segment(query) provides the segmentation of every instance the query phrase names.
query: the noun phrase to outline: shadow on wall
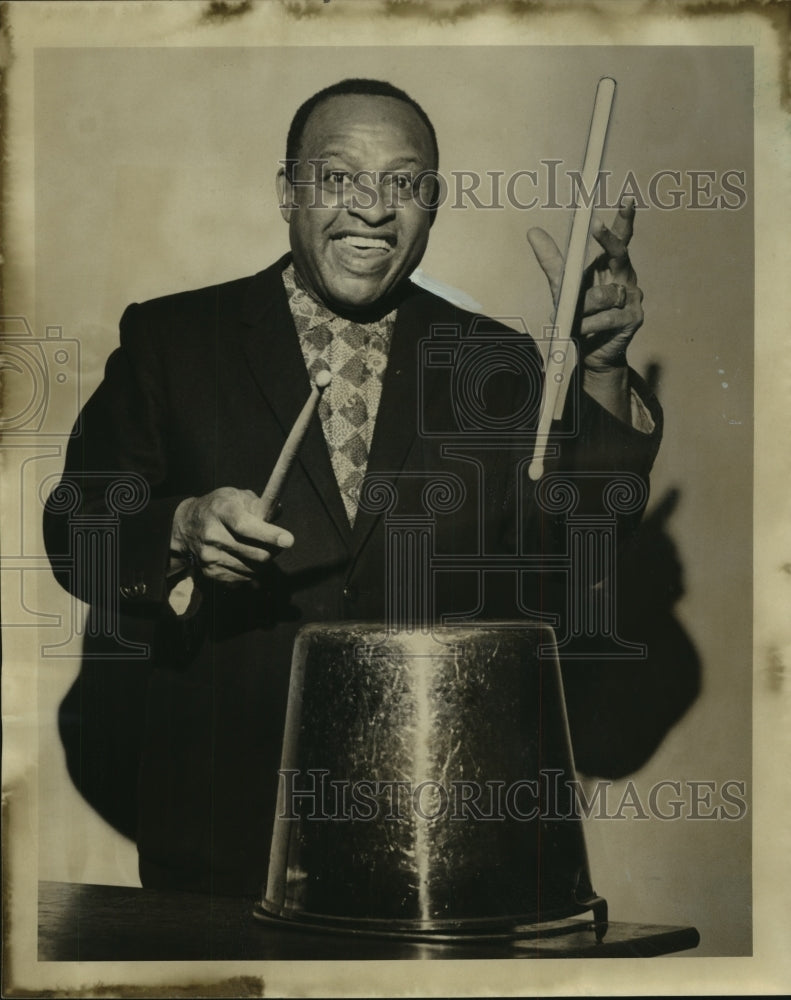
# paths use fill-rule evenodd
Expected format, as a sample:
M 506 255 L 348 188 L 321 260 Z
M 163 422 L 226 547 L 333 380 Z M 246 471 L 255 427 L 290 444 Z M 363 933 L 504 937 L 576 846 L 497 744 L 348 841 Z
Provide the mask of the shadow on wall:
M 84 661 L 78 677 L 61 704 L 58 717 L 59 731 L 69 775 L 76 788 L 100 816 L 126 837 L 135 840 L 137 835 L 137 789 L 146 705 L 147 681 L 152 668 L 143 663 Z
M 679 500 L 678 490 L 668 490 L 651 516 L 645 518 L 619 564 L 616 603 L 619 638 L 647 646 L 647 657 L 614 661 L 594 658 L 563 662 L 562 670 L 571 736 L 577 770 L 588 776 L 617 779 L 635 772 L 649 760 L 671 728 L 680 720 L 698 696 L 701 688 L 701 666 L 696 648 L 672 612 L 683 591 L 683 570 L 674 543 L 665 528 Z

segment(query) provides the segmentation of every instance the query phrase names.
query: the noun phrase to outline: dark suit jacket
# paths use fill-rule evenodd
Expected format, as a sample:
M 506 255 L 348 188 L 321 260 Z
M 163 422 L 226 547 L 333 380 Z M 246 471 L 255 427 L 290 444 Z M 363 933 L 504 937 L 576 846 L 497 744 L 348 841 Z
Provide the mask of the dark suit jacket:
M 56 573 L 64 586 L 92 605 L 82 673 L 61 708 L 60 724 L 71 775 L 87 799 L 118 828 L 137 839 L 143 884 L 256 894 L 267 866 L 293 639 L 300 624 L 319 620 L 382 620 L 386 613 L 385 512 L 361 509 L 350 530 L 318 419 L 314 420 L 282 496 L 282 521 L 296 536 L 296 544 L 266 569 L 260 591 L 202 584 L 203 603 L 195 616 L 178 619 L 167 604 L 166 569 L 173 512 L 180 501 L 227 485 L 260 492 L 310 388 L 280 274 L 289 257 L 253 277 L 128 307 L 121 322 L 121 347 L 109 358 L 104 381 L 87 405 L 69 447 L 63 484 L 47 505 L 44 533 Z M 548 551 L 562 544 L 562 526 L 539 516 L 521 460 L 530 455 L 522 435 L 495 429 L 482 445 L 474 433 L 475 399 L 453 408 L 452 372 L 475 317 L 410 284 L 402 292 L 367 472 L 388 475 L 397 484 L 399 513 L 425 512 L 423 489 L 432 476 L 449 475 L 464 497 L 456 511 L 435 517 L 435 552 L 447 554 L 521 550 Z M 647 477 L 661 434 L 643 435 L 621 424 L 583 395 L 578 410 L 581 432 L 564 443 L 556 464 L 565 469 L 621 470 Z M 492 581 L 483 596 L 476 573 L 450 573 L 438 579 L 436 615 L 480 608 L 488 617 L 513 617 L 516 607 L 509 580 Z M 487 386 L 487 407 L 504 417 L 519 411 L 518 394 L 537 388 L 523 373 L 498 372 Z M 421 341 L 445 335 L 444 350 L 426 365 Z M 503 336 L 505 328 L 489 320 L 473 329 L 473 338 Z M 535 606 L 550 606 L 549 589 L 535 590 Z M 536 418 L 536 398 L 521 406 L 528 422 Z M 658 426 L 659 407 L 649 400 Z

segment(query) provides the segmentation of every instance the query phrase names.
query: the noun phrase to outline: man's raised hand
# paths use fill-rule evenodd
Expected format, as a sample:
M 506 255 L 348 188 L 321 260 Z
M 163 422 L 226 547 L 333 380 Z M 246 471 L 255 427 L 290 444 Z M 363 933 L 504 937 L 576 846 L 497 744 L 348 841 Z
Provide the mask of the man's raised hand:
M 581 292 L 583 297 L 579 330 L 560 332 L 564 336 L 574 333 L 579 336 L 581 353 L 586 371 L 599 374 L 626 366 L 626 348 L 643 321 L 643 293 L 637 285 L 637 278 L 629 258 L 628 247 L 633 232 L 635 211 L 634 202 L 629 202 L 620 208 L 610 229 L 597 219 L 592 222 L 591 233 L 604 250 L 585 271 Z M 528 231 L 527 237 L 539 263 L 549 282 L 555 306 L 557 305 L 564 265 L 563 256 L 552 238 L 542 229 L 534 228 Z

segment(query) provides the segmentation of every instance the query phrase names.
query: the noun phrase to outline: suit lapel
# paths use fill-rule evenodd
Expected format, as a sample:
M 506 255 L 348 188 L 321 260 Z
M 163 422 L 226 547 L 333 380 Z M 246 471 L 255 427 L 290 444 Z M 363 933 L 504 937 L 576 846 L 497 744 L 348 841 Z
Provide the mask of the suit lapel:
M 419 407 L 429 405 L 443 394 L 435 372 L 421 370 L 420 341 L 429 335 L 434 297 L 411 285 L 399 306 L 367 468 L 368 475 L 394 476 L 402 470 L 417 439 L 420 418 Z M 282 430 L 285 439 L 310 392 L 309 380 L 281 275 L 291 257 L 287 255 L 268 269 L 254 276 L 243 309 L 239 328 L 242 348 L 254 377 Z M 344 543 L 358 556 L 381 516 L 359 508 L 353 531 L 350 527 L 318 415 L 315 414 L 297 457 Z M 447 320 L 447 307 L 442 316 Z
M 254 377 L 282 430 L 285 439 L 310 393 L 310 384 L 281 275 L 290 257 L 286 256 L 266 270 L 254 276 L 245 302 L 239 327 L 242 348 Z M 349 545 L 351 532 L 318 416 L 315 413 L 297 458 L 344 542 Z

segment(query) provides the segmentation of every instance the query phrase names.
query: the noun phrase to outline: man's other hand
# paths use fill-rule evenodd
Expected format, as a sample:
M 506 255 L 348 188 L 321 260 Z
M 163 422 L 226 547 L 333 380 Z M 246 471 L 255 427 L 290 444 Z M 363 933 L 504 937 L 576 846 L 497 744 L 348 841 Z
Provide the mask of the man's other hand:
M 182 566 L 190 562 L 198 568 L 206 578 L 231 586 L 255 581 L 261 566 L 269 561 L 282 549 L 291 547 L 295 542 L 291 533 L 263 519 L 264 503 L 253 491 L 224 487 L 203 496 L 188 498 L 181 502 L 175 511 L 171 540 L 172 561 Z
M 582 341 L 581 347 L 585 368 L 599 372 L 625 364 L 626 347 L 643 321 L 642 292 L 637 285 L 637 277 L 629 259 L 628 246 L 633 233 L 635 209 L 633 202 L 620 207 L 611 229 L 595 218 L 590 231 L 604 251 L 586 270 L 583 285 L 582 319 L 578 333 Z M 542 269 L 548 278 L 555 306 L 557 305 L 564 264 L 563 256 L 554 241 L 544 230 L 533 228 L 528 233 L 528 239 Z
M 629 422 L 626 350 L 632 338 L 643 322 L 643 294 L 637 284 L 637 277 L 629 259 L 628 246 L 633 233 L 635 210 L 634 203 L 630 202 L 619 209 L 612 226 L 608 228 L 598 219 L 593 219 L 591 233 L 604 250 L 585 271 L 582 286 L 581 319 L 578 330 L 560 332 L 561 337 L 572 334 L 578 337 L 584 368 L 584 388 L 609 410 Z M 563 256 L 552 238 L 542 229 L 532 228 L 526 236 L 549 282 L 554 303 L 557 308 L 564 265 Z

